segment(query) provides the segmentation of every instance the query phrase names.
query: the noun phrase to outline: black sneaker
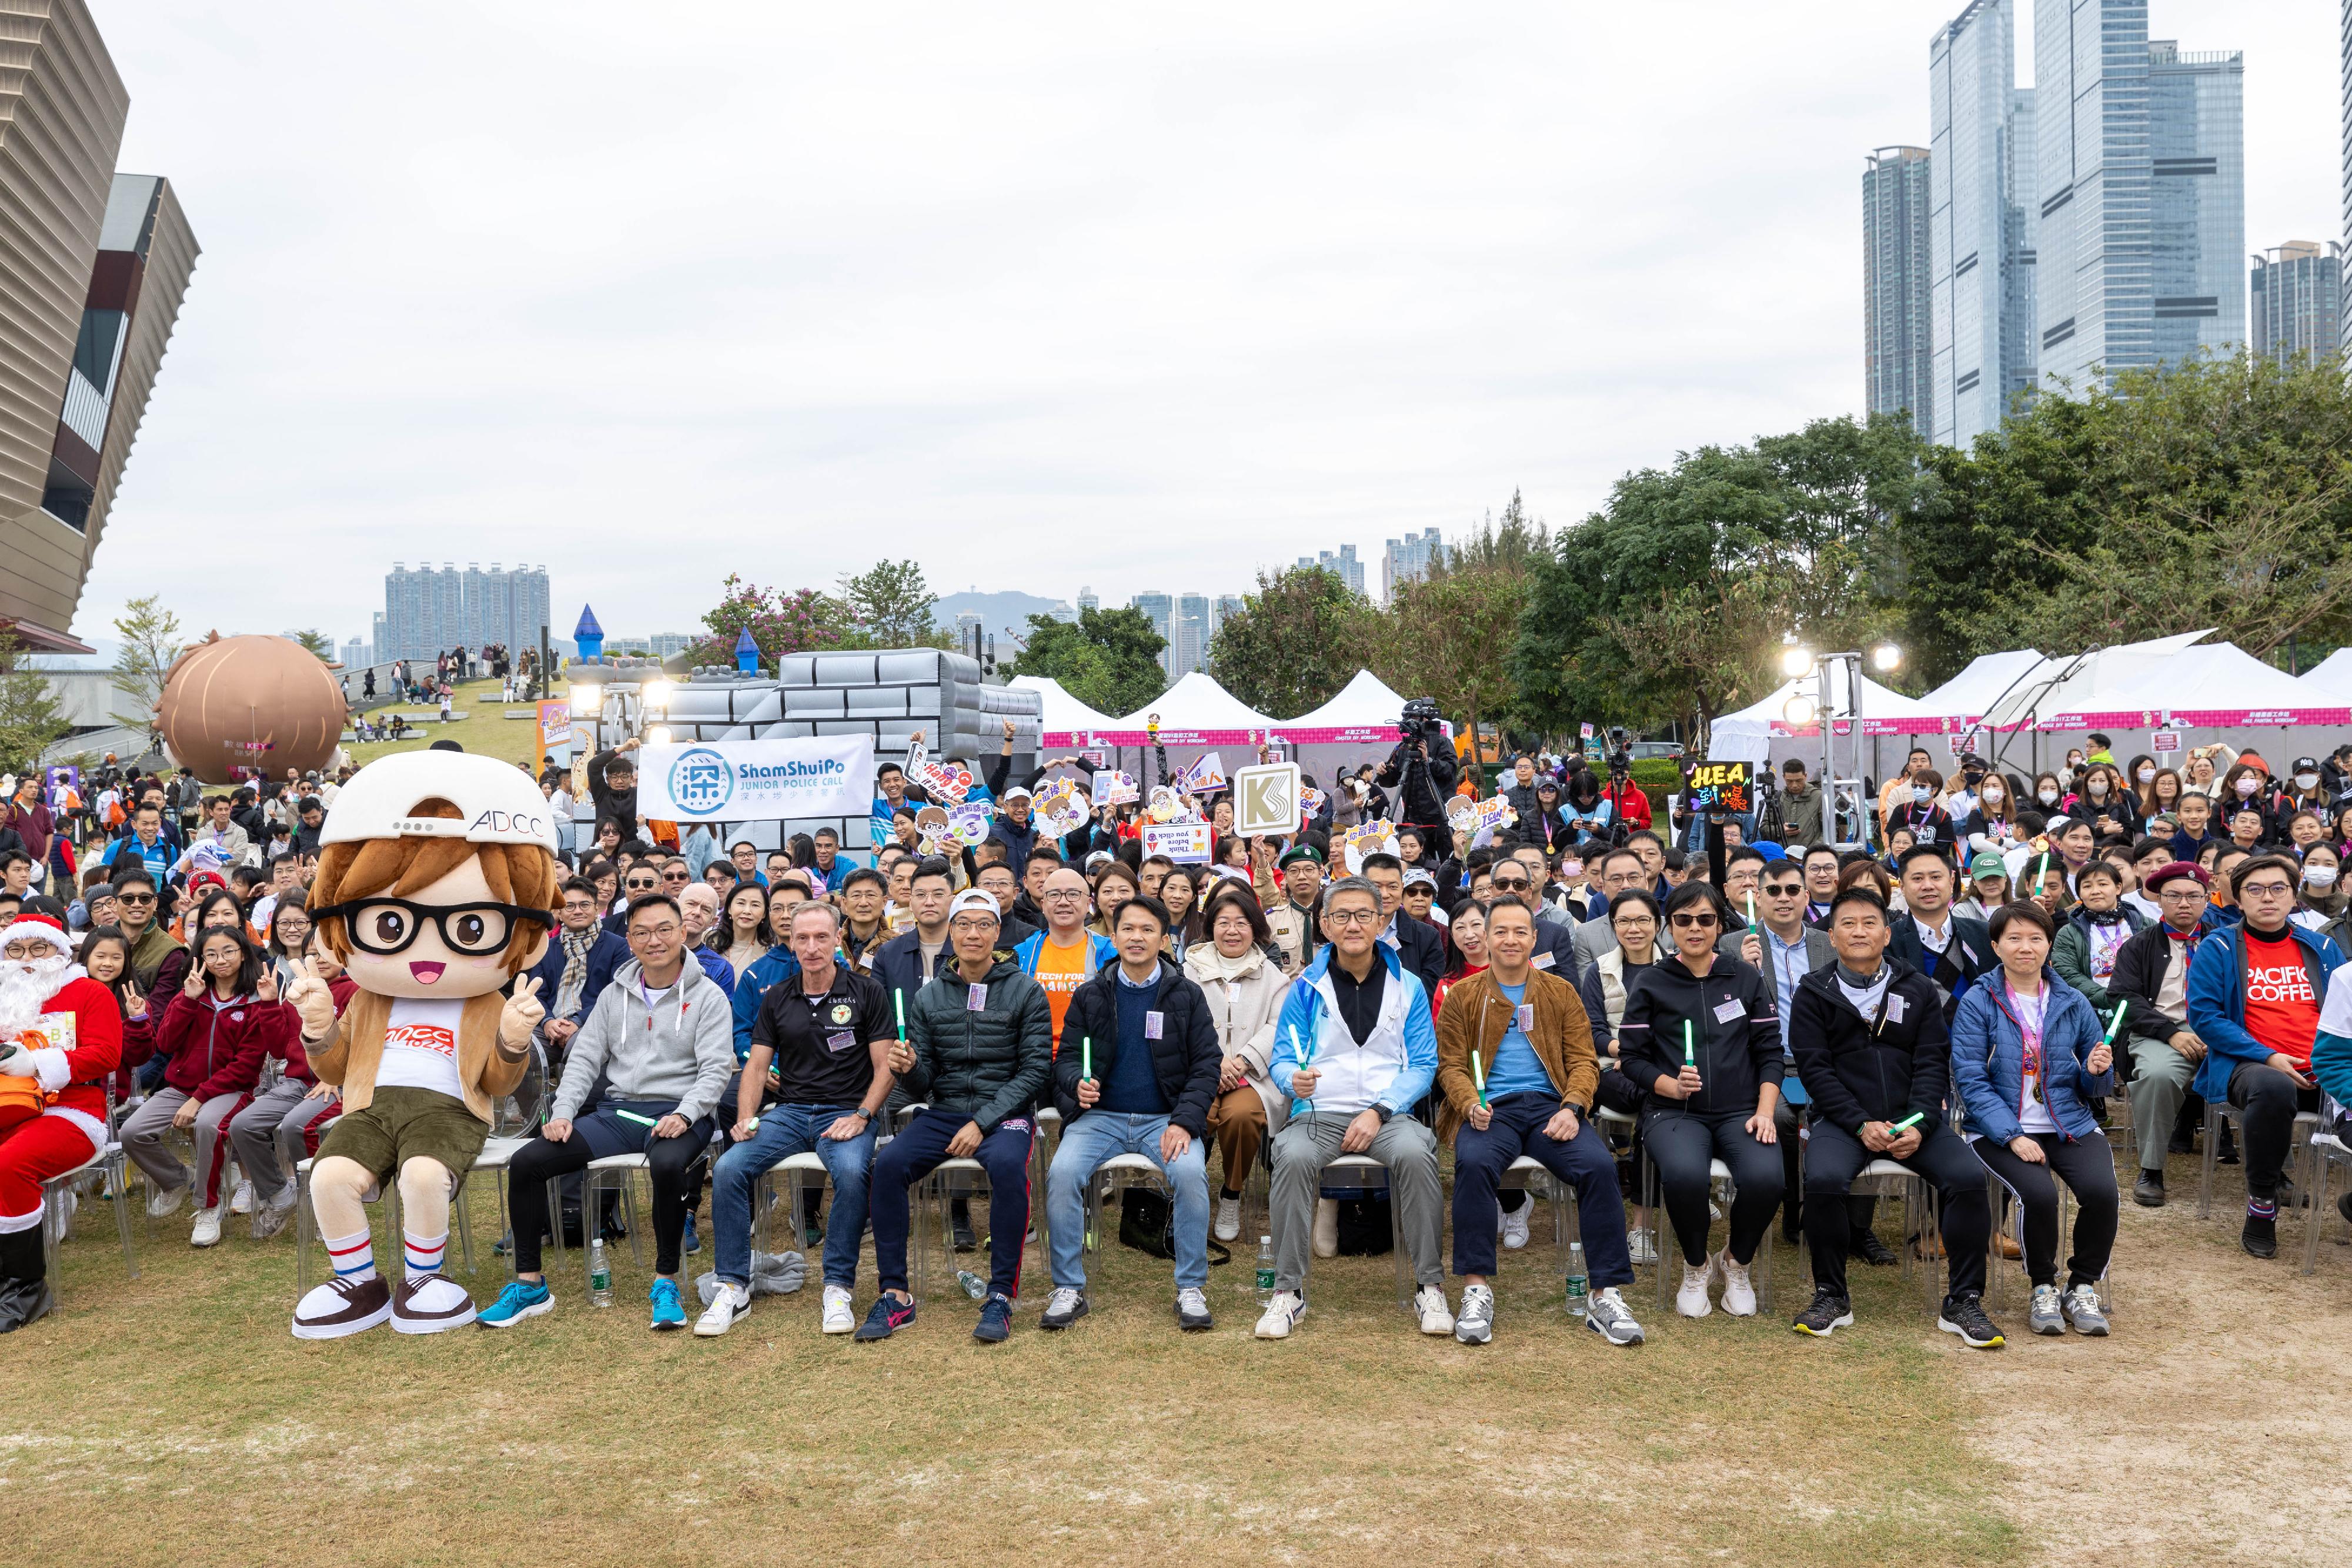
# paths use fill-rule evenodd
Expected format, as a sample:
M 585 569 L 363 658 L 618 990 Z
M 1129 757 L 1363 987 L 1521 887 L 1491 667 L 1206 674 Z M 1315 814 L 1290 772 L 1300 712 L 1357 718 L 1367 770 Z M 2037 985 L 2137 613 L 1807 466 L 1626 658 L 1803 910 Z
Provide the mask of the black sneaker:
M 1012 1303 L 1003 1294 L 996 1293 L 989 1297 L 972 1333 L 974 1340 L 990 1343 L 1001 1343 L 1009 1338 L 1012 1318 Z
M 978 1241 L 967 1214 L 959 1214 L 951 1218 L 951 1235 L 953 1250 L 960 1253 L 970 1252 L 977 1250 Z
M 2177 1127 L 2168 1140 L 2167 1152 L 2172 1155 L 2189 1155 L 2194 1152 L 2194 1134 L 2186 1128 Z
M 2273 1197 L 2276 1207 L 2281 1209 L 2299 1208 L 2307 1207 L 2307 1200 L 2291 1177 L 2282 1176 L 2277 1184 Z
M 1938 1330 L 1955 1334 L 1969 1347 L 1981 1349 L 1999 1348 L 2006 1344 L 2003 1336 L 1983 1311 L 1979 1298 L 1971 1293 L 1945 1299 L 1937 1322 Z
M 2222 1166 L 2235 1166 L 2241 1163 L 2241 1157 L 2236 1145 L 2232 1124 L 2225 1121 L 2221 1124 L 2219 1136 L 2219 1146 L 2216 1155 L 2216 1164 Z
M 896 1330 L 912 1322 L 916 1315 L 916 1305 L 912 1300 L 901 1301 L 886 1290 L 878 1296 L 854 1335 L 857 1342 L 877 1341 L 890 1337 Z
M 2277 1250 L 2275 1218 L 2260 1217 L 2248 1214 L 2242 1233 L 2242 1244 L 2245 1251 L 2258 1259 L 2270 1259 L 2275 1257 Z
M 1825 1286 L 1817 1286 L 1812 1302 L 1792 1321 L 1796 1332 L 1818 1337 L 1828 1337 L 1838 1328 L 1852 1325 L 1854 1321 L 1849 1301 Z
M 1850 1254 L 1873 1267 L 1891 1267 L 1900 1264 L 1899 1255 L 1890 1248 L 1873 1230 L 1862 1230 L 1849 1247 Z
M 2159 1169 L 2143 1169 L 2132 1190 L 2133 1200 L 2139 1206 L 2153 1207 L 2165 1207 L 2167 1197 L 2163 1172 Z
M 1065 1329 L 1088 1312 L 1089 1305 L 1084 1291 L 1070 1288 L 1058 1288 L 1054 1291 L 1040 1322 L 1041 1330 L 1055 1331 Z

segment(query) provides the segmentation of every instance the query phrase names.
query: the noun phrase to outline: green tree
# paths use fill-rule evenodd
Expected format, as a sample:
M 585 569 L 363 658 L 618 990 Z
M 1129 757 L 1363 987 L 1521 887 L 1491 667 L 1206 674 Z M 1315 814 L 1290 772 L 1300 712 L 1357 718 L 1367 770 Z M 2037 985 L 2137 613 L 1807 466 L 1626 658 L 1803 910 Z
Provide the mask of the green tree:
M 334 656 L 331 643 L 324 634 L 313 629 L 291 631 L 284 634 L 290 640 L 295 641 L 324 663 L 332 663 Z
M 1228 691 L 1261 713 L 1295 718 L 1328 700 L 1370 663 L 1380 640 L 1380 612 L 1333 572 L 1317 566 L 1258 573 L 1257 591 L 1244 596 L 1240 612 L 1226 615 L 1208 650 L 1207 672 Z
M 1106 714 L 1118 717 L 1139 708 L 1165 689 L 1168 683 L 1157 658 L 1166 644 L 1140 610 L 1083 609 L 1073 622 L 1037 614 L 1030 616 L 1027 643 L 1018 657 L 999 668 L 1006 674 L 1055 678 L 1072 696 Z
M 159 595 L 147 595 L 129 601 L 124 614 L 111 622 L 120 643 L 113 672 L 117 690 L 131 695 L 135 713 L 114 713 L 110 716 L 119 724 L 147 732 L 152 738 L 157 732 L 154 710 L 171 668 L 183 650 L 177 616 L 163 608 Z
M 1480 723 L 1496 721 L 1513 707 L 1518 692 L 1510 655 L 1514 636 L 1525 612 L 1532 580 L 1528 572 L 1498 567 L 1463 570 L 1457 567 L 1433 572 L 1424 579 L 1395 586 L 1376 673 L 1407 696 L 1430 696 L 1447 713 L 1462 715 L 1472 737 Z
M 747 582 L 731 572 L 721 584 L 725 591 L 719 604 L 701 618 L 711 637 L 691 652 L 696 664 L 733 665 L 738 637 L 749 629 L 764 666 L 772 670 L 782 654 L 841 646 L 840 606 L 816 591 L 772 589 Z
M 845 621 L 844 645 L 887 649 L 952 645 L 952 634 L 937 627 L 934 611 L 938 597 L 929 590 L 921 566 L 912 559 L 880 561 L 864 573 L 842 578 L 840 601 Z
M 11 631 L 0 630 L 0 772 L 20 773 L 38 767 L 42 752 L 67 734 L 69 727 L 47 676 L 24 663 L 25 646 Z

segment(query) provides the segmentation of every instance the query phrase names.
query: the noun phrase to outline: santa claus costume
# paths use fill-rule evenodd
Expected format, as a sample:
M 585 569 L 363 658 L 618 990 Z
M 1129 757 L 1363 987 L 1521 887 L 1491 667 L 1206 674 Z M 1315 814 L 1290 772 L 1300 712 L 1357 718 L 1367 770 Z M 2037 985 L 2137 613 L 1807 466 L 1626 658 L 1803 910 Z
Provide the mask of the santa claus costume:
M 107 1139 L 104 1079 L 116 1069 L 121 1051 L 121 1014 L 110 990 L 80 971 L 63 925 L 45 914 L 20 914 L 0 930 L 0 1075 L 34 1080 L 41 1098 L 39 1111 L 0 1129 L 0 1333 L 11 1331 L 45 1315 L 52 1307 L 42 1228 L 42 1183 L 87 1163 Z

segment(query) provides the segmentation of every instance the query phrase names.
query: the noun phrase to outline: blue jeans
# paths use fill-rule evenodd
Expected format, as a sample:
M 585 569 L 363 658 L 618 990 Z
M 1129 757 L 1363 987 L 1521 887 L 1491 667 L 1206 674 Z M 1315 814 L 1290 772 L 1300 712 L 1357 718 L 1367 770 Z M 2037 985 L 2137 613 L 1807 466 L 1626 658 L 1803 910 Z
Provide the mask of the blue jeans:
M 1049 1168 L 1047 1203 L 1053 1284 L 1058 1288 L 1085 1288 L 1085 1193 L 1095 1172 L 1111 1156 L 1125 1154 L 1142 1155 L 1160 1164 L 1173 1193 L 1174 1281 L 1179 1289 L 1205 1287 L 1208 1278 L 1207 1245 L 1210 1211 L 1203 1142 L 1198 1135 L 1174 1162 L 1161 1160 L 1160 1141 L 1170 1124 L 1170 1117 L 1092 1111 L 1081 1114 L 1065 1126 Z
M 871 1124 L 857 1137 L 838 1141 L 822 1137 L 823 1131 L 854 1107 L 779 1103 L 764 1108 L 751 1141 L 732 1145 L 718 1160 L 713 1178 L 712 1219 L 715 1235 L 715 1271 L 721 1280 L 745 1287 L 750 1284 L 753 1192 L 758 1177 L 790 1155 L 815 1151 L 824 1163 L 834 1189 L 833 1206 L 827 1219 L 823 1266 L 824 1284 L 854 1287 L 858 1252 L 868 1213 L 867 1184 L 876 1139 Z M 795 1213 L 787 1222 L 797 1231 L 803 1218 Z

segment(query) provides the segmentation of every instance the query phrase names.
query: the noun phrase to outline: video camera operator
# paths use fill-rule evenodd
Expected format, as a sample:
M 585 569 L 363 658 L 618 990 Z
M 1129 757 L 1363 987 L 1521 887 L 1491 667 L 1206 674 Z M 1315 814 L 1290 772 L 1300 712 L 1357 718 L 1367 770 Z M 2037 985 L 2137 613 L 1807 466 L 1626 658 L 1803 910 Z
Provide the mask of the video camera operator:
M 1612 727 L 1608 730 L 1609 748 L 1605 758 L 1609 781 L 1601 792 L 1601 799 L 1609 807 L 1612 842 L 1622 845 L 1632 831 L 1652 827 L 1652 811 L 1645 793 L 1630 780 L 1631 759 L 1627 733 L 1622 727 Z
M 1399 724 L 1403 737 L 1373 780 L 1381 787 L 1398 790 L 1398 826 L 1412 825 L 1424 829 L 1424 842 L 1448 845 L 1453 841 L 1444 808 L 1460 776 L 1455 756 L 1441 727 L 1436 705 L 1427 698 L 1413 698 L 1406 703 Z

